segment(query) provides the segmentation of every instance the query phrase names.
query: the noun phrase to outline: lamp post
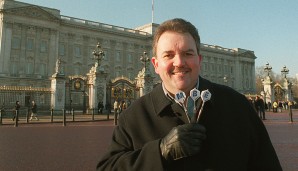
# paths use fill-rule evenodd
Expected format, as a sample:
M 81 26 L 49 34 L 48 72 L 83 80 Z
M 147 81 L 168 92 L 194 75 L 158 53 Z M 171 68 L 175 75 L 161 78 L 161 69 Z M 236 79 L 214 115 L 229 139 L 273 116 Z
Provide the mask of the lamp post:
M 287 77 L 285 76 L 289 73 L 289 69 L 285 66 L 284 66 L 281 71 L 281 73 L 284 77 L 285 78 Z
M 147 53 L 148 52 L 144 51 L 142 56 L 140 58 L 141 62 L 144 63 L 144 67 L 145 73 L 144 72 L 145 77 L 147 75 L 149 75 L 148 69 L 147 65 L 150 60 L 148 56 L 147 57 Z
M 96 46 L 96 49 L 92 51 L 94 52 L 92 53 L 93 55 L 92 59 L 97 60 L 97 66 L 99 67 L 101 63 L 101 60 L 104 59 L 105 54 L 101 47 L 101 44 L 100 46 L 99 41 Z
M 273 68 L 269 65 L 268 61 L 264 67 L 264 71 L 268 74 L 266 75 L 269 76 L 272 69 Z

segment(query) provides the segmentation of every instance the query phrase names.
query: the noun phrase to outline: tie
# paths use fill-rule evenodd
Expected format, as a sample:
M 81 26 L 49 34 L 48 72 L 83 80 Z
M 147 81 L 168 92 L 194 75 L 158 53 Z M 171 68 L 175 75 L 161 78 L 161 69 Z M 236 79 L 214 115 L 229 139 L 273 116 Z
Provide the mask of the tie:
M 190 119 L 191 118 L 192 118 L 194 114 L 194 102 L 192 98 L 188 97 L 187 100 L 187 111 Z

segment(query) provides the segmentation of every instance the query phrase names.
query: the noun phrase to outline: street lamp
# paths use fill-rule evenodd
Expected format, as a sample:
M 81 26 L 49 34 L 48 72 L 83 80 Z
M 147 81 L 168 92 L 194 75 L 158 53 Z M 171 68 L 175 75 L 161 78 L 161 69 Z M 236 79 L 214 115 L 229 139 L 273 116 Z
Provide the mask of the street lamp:
M 264 70 L 267 74 L 267 76 L 269 76 L 272 69 L 272 68 L 269 64 L 268 62 L 267 62 L 264 68 Z
M 102 59 L 104 59 L 105 54 L 101 47 L 101 44 L 100 46 L 99 41 L 96 46 L 96 48 L 97 49 L 93 50 L 93 57 L 91 57 L 92 59 L 97 60 L 97 64 L 99 68 L 100 64 L 100 63 Z
M 144 63 L 145 75 L 149 75 L 148 70 L 148 69 L 147 65 L 150 60 L 148 56 L 147 57 L 147 53 L 148 52 L 144 51 L 142 56 L 140 58 L 141 62 L 143 62 Z
M 285 66 L 284 66 L 281 71 L 281 74 L 285 76 L 283 77 L 286 78 L 286 76 L 289 72 L 289 69 Z

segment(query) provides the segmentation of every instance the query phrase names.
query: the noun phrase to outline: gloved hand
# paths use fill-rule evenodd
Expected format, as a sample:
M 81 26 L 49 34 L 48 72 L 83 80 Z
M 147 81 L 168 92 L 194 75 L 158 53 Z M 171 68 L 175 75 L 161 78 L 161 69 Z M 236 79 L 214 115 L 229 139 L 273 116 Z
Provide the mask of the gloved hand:
M 163 138 L 162 139 L 160 145 L 161 153 L 164 159 L 168 161 L 177 160 L 185 157 L 192 156 L 198 153 L 201 149 L 202 142 L 206 139 L 206 133 L 205 135 L 206 130 L 204 126 L 196 123 L 192 123 L 188 124 L 180 125 L 176 127 L 175 127 Z

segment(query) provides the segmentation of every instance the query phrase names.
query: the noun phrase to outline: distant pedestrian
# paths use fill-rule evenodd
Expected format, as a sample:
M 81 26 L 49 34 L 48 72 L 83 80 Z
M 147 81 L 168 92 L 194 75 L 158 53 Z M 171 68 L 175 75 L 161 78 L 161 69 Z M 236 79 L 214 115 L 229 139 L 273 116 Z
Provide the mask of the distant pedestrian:
M 106 111 L 107 109 L 108 114 L 112 113 L 111 112 L 111 106 L 109 102 L 107 102 L 105 106 Z
M 293 120 L 293 116 L 292 109 L 293 103 L 290 101 L 288 101 L 289 113 L 289 122 L 291 122 L 292 124 Z
M 115 100 L 114 105 L 114 125 L 117 125 L 118 117 L 118 113 L 119 111 L 118 106 L 118 102 L 119 101 Z
M 127 105 L 125 101 L 123 101 L 122 104 L 122 111 L 126 109 L 127 107 Z
M 270 100 L 267 104 L 268 108 L 268 111 L 271 111 L 271 106 L 272 108 Z
M 1 107 L 1 112 L 2 116 L 5 115 L 5 106 L 4 101 Z
M 16 119 L 16 115 L 19 114 L 20 105 L 19 101 L 16 101 L 16 103 L 14 109 L 13 116 L 12 120 L 14 121 Z
M 280 101 L 278 103 L 278 108 L 279 112 L 282 112 L 283 107 L 283 103 L 284 102 Z
M 277 112 L 278 105 L 277 101 L 274 101 L 273 104 L 273 112 Z
M 255 101 L 256 105 L 257 111 L 260 118 L 261 119 L 265 120 L 265 104 L 262 98 L 258 96 L 256 98 L 256 103 Z
M 31 110 L 31 114 L 30 121 L 34 118 L 36 119 L 34 120 L 39 120 L 37 117 L 37 106 L 35 102 L 36 101 L 32 101 Z
M 101 100 L 98 104 L 98 114 L 102 114 L 104 106 L 102 101 Z

